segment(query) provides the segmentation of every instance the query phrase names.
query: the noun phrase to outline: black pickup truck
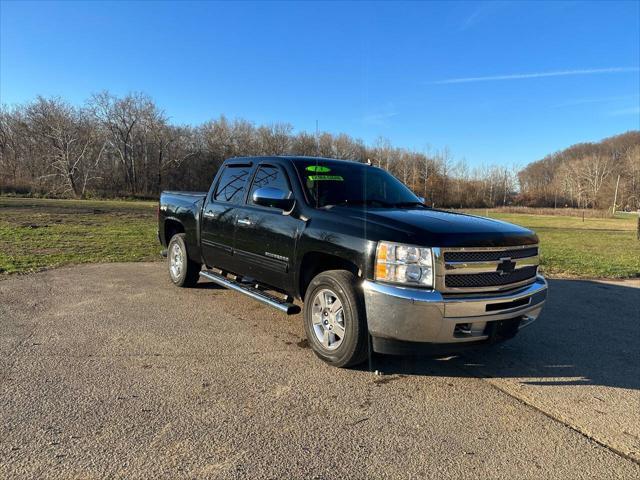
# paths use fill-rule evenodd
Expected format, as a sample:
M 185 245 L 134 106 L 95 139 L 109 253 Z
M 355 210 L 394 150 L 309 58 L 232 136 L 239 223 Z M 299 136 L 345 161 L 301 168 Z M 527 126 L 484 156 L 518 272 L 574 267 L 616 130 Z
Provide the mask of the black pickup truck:
M 432 209 L 387 171 L 362 163 L 311 157 L 248 157 L 227 160 L 217 173 L 208 192 L 163 192 L 160 199 L 158 237 L 166 252 L 171 282 L 185 288 L 196 284 L 200 276 L 291 314 L 301 311 L 293 299 L 303 300 L 303 321 L 309 344 L 320 358 L 335 366 L 352 366 L 365 360 L 370 345 L 375 352 L 394 354 L 451 352 L 470 345 L 489 344 L 511 337 L 538 318 L 546 298 L 547 283 L 538 272 L 538 238 L 532 231 L 512 224 L 476 216 Z

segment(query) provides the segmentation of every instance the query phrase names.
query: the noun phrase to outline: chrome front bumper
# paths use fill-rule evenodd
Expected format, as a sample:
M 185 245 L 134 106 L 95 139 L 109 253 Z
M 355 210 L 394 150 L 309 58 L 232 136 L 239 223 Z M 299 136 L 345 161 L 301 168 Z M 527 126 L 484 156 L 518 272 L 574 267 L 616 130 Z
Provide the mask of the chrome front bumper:
M 375 338 L 397 341 L 439 344 L 461 344 L 488 341 L 495 329 L 491 323 L 509 320 L 519 320 L 517 329 L 531 324 L 539 315 L 547 296 L 547 282 L 539 274 L 533 284 L 506 293 L 466 295 L 444 295 L 437 291 L 406 288 L 373 282 L 367 280 L 363 282 L 363 287 L 369 332 Z

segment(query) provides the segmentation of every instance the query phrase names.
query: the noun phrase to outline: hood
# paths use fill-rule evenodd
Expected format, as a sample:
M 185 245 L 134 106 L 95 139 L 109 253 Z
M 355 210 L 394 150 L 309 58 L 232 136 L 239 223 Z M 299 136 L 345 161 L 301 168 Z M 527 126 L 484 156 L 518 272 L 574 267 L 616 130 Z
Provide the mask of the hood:
M 437 247 L 506 246 L 526 245 L 537 243 L 538 239 L 533 231 L 507 222 L 467 214 L 423 208 L 406 208 L 390 209 L 370 208 L 366 210 L 343 207 L 334 208 L 335 213 L 357 220 L 363 221 L 372 226 L 376 225 L 384 230 L 391 229 L 406 237 L 408 241 L 418 244 Z M 385 240 L 394 240 L 392 237 Z

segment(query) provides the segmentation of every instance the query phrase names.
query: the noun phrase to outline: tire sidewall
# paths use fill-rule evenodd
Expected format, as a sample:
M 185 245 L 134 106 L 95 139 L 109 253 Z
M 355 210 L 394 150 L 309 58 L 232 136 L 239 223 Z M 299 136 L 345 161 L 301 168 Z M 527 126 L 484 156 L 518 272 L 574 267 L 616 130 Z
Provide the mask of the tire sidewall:
M 168 246 L 167 265 L 169 273 L 169 277 L 172 283 L 178 286 L 183 286 L 187 275 L 188 263 L 188 258 L 187 254 L 186 245 L 183 238 L 181 234 L 175 234 L 171 239 Z M 182 269 L 178 278 L 174 278 L 174 277 L 171 271 L 171 252 L 175 244 L 177 244 L 181 250 L 183 259 L 183 265 Z
M 343 285 L 343 282 L 334 277 L 328 272 L 323 272 L 312 280 L 306 292 L 303 311 L 305 332 L 310 345 L 317 356 L 326 362 L 336 366 L 345 366 L 350 364 L 358 345 L 360 339 L 362 324 L 361 313 L 362 309 L 358 306 L 357 295 L 354 285 Z M 312 316 L 313 300 L 318 292 L 323 289 L 328 289 L 334 292 L 342 303 L 345 316 L 345 337 L 339 347 L 334 350 L 326 350 L 318 340 L 313 329 Z M 344 290 L 351 289 L 350 295 Z

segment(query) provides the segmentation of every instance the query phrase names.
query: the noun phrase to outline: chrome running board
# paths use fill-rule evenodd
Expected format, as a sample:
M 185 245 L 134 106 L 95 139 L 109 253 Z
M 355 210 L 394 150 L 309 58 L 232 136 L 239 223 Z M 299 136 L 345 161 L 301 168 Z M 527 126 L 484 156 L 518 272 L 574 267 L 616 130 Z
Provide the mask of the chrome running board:
M 300 312 L 300 307 L 283 299 L 277 297 L 259 289 L 252 285 L 244 284 L 237 280 L 232 280 L 220 274 L 208 270 L 200 271 L 200 276 L 205 278 L 219 285 L 241 293 L 270 306 L 284 312 L 288 315 L 296 314 Z

